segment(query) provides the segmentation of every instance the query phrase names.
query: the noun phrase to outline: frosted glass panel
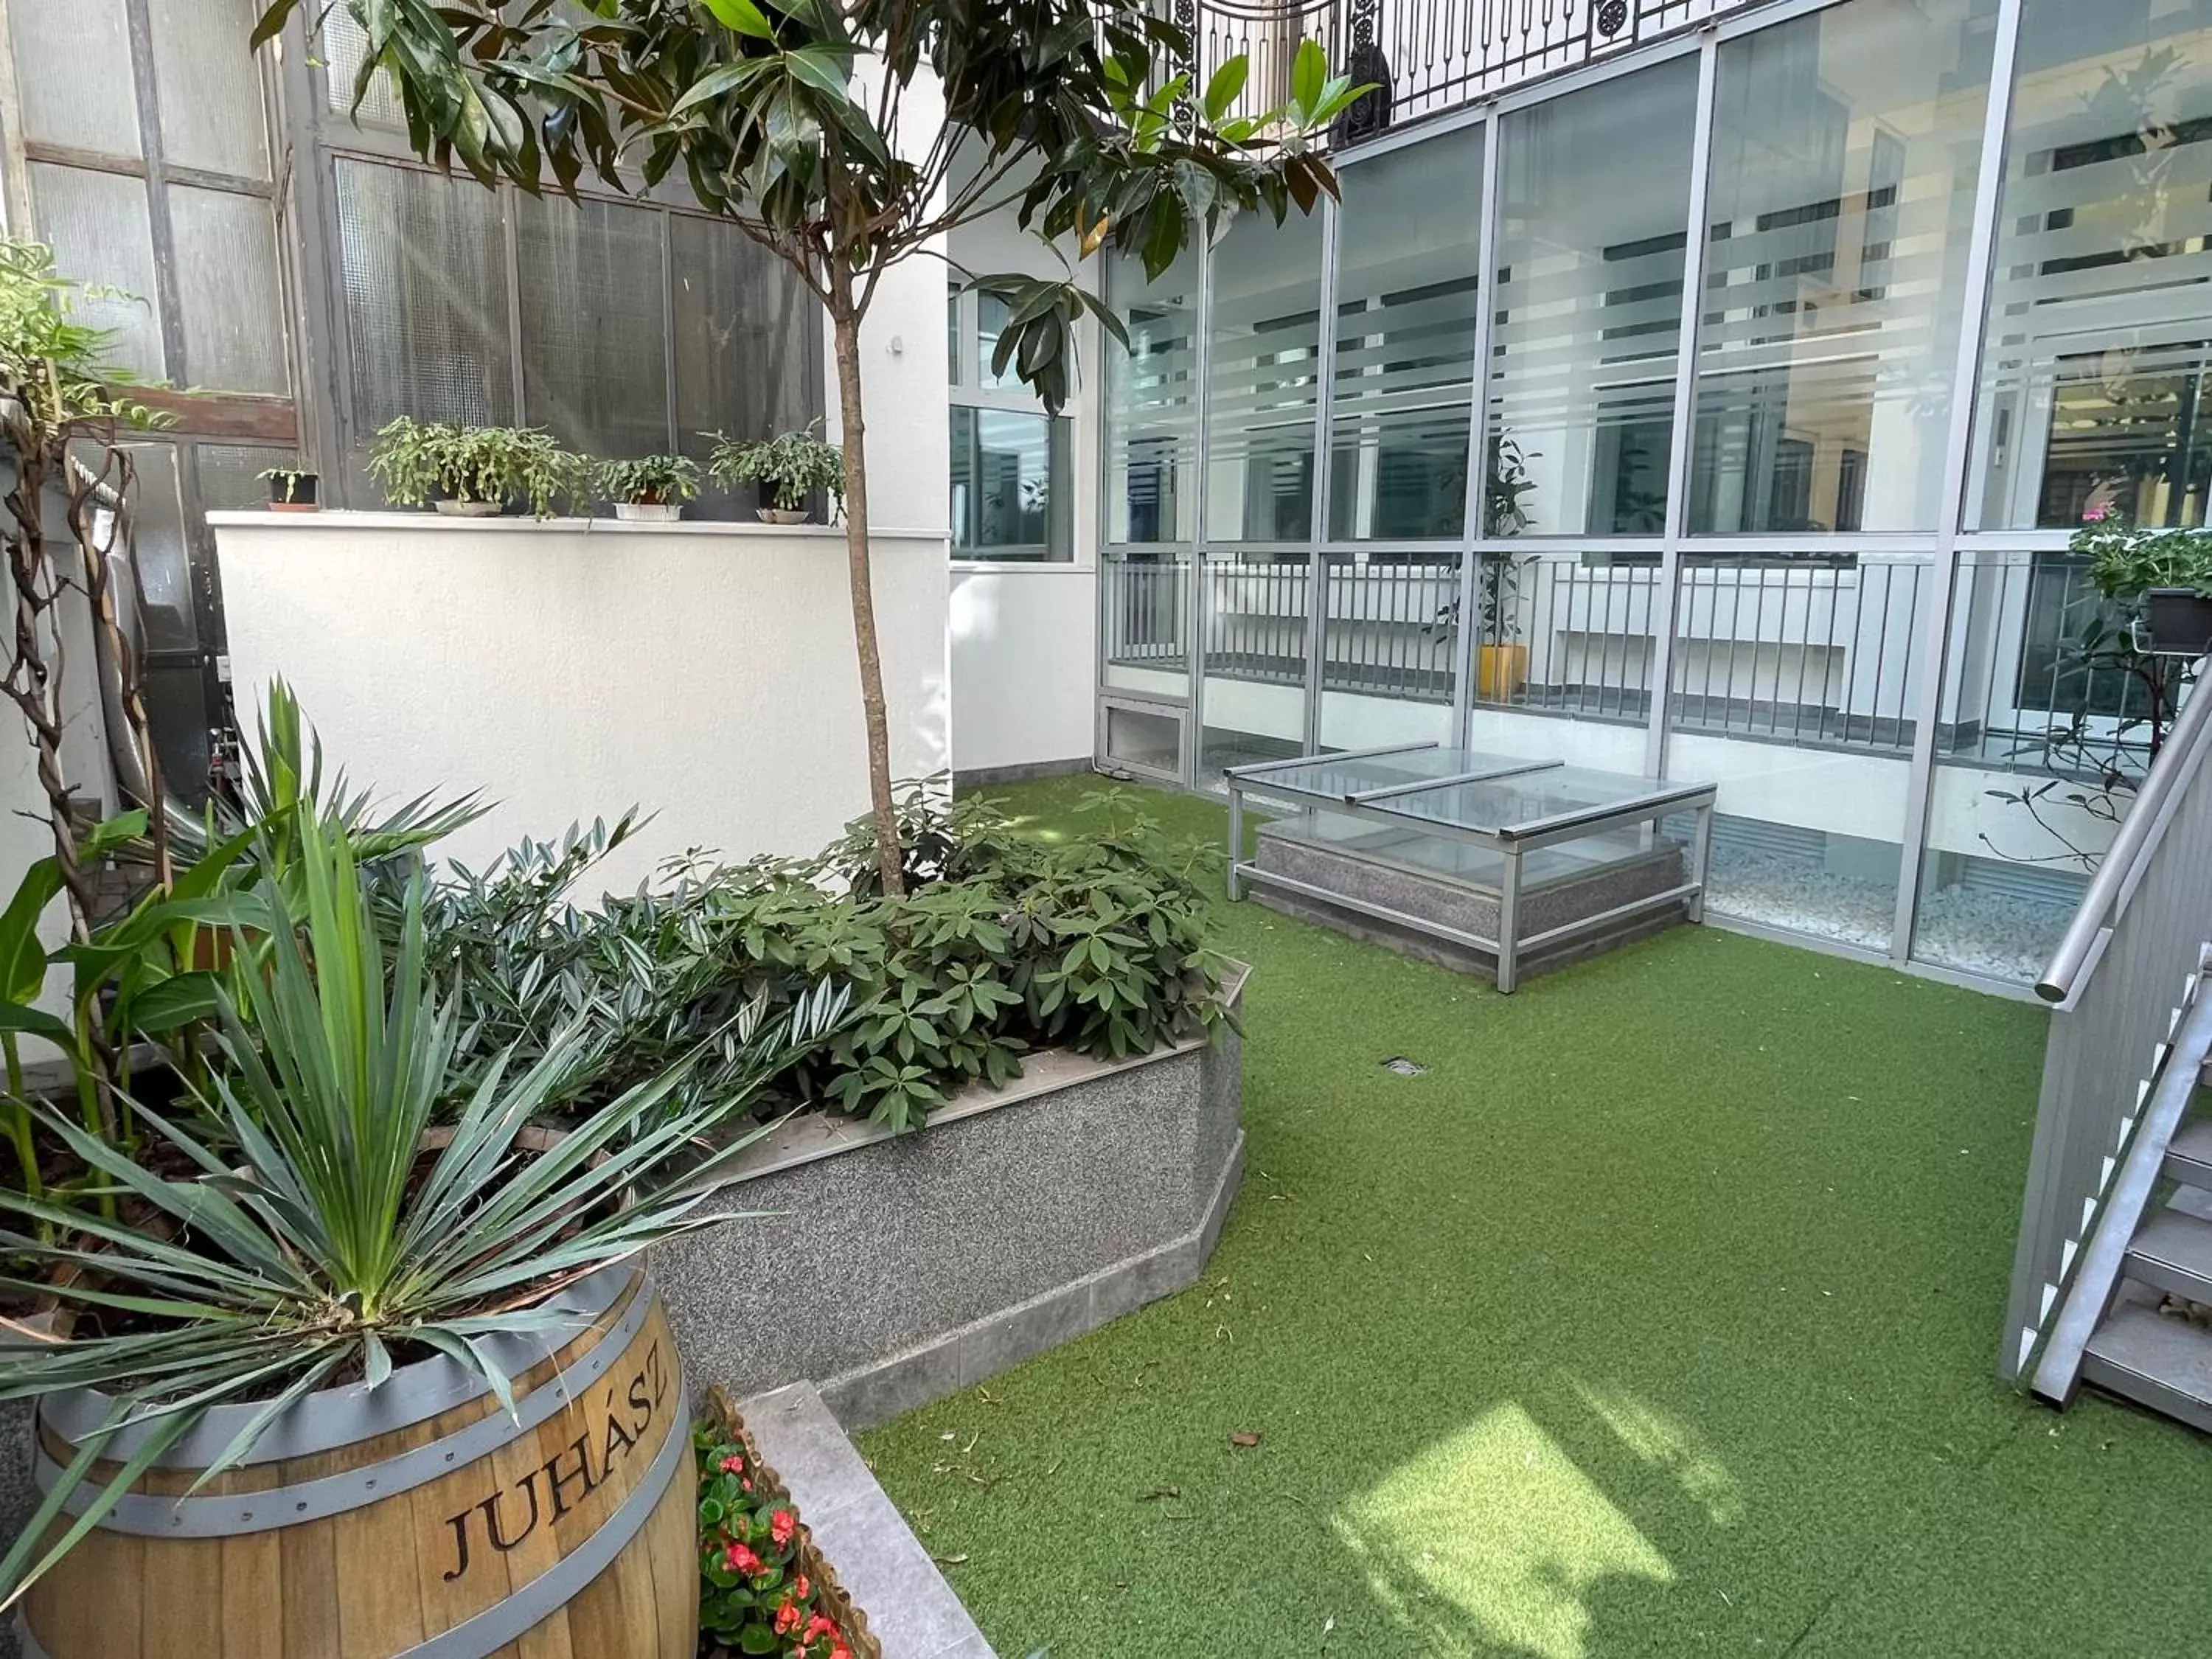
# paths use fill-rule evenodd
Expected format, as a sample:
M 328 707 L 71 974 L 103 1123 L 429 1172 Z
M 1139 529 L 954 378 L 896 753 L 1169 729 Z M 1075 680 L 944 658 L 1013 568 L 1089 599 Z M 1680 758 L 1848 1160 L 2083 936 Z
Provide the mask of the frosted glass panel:
M 1685 58 L 1507 115 L 1500 163 L 1491 421 L 1492 441 L 1516 443 L 1534 485 L 1521 499 L 1530 534 L 1656 534 L 1663 529 L 1681 303 L 1697 75 L 1695 62 Z
M 163 155 L 172 163 L 258 179 L 269 177 L 264 102 L 257 60 L 246 47 L 260 7 L 252 0 L 148 0 L 157 73 Z
M 2212 345 L 2212 34 L 2201 7 L 2171 3 L 2089 7 L 2073 0 L 2029 0 L 2024 7 L 1979 404 L 1969 520 L 1989 528 L 2071 527 L 2094 497 L 2114 502 L 2141 525 L 2203 524 L 2212 487 L 2212 444 L 2201 418 Z
M 124 0 L 10 0 L 7 20 L 14 50 L 24 137 L 33 140 L 128 156 L 142 154 Z
M 356 444 L 364 447 L 379 427 L 398 416 L 507 424 L 514 415 L 500 197 L 471 182 L 448 181 L 414 170 L 341 160 L 334 162 L 347 320 L 351 350 L 352 425 Z
M 357 77 L 367 56 L 367 37 L 343 4 L 330 7 L 322 28 L 329 106 L 331 109 L 363 126 L 404 129 L 404 112 L 387 76 L 380 70 L 356 111 L 352 108 Z
M 1206 532 L 1209 539 L 1232 542 L 1304 542 L 1312 535 L 1313 453 L 1320 338 L 1319 289 L 1323 231 L 1320 216 L 1293 214 L 1279 227 L 1259 212 L 1239 216 L 1212 253 Z
M 1970 26 L 1972 0 L 1931 0 L 1912 13 L 1882 0 L 1858 0 L 1724 43 L 1720 53 L 1709 213 L 1711 228 L 1698 357 L 1688 526 L 1700 532 L 1932 531 L 1937 527 L 1978 163 L 1991 59 L 1991 31 Z
M 160 322 L 155 308 L 155 272 L 144 183 L 134 178 L 33 162 L 28 168 L 40 233 L 52 246 L 59 270 L 77 282 L 119 289 L 125 297 L 82 299 L 80 319 L 114 333 L 109 361 L 144 378 L 161 379 L 167 375 Z
M 1338 318 L 1333 404 L 1331 536 L 1340 540 L 1456 537 L 1463 528 L 1478 293 L 1483 132 L 1470 128 L 1345 169 L 1339 223 Z
M 665 453 L 670 442 L 659 213 L 593 199 L 574 204 L 550 196 L 544 199 L 516 198 L 526 419 L 588 453 L 624 458 Z
M 670 222 L 674 307 L 677 428 L 679 449 L 703 461 L 712 445 L 703 434 L 720 429 L 742 439 L 808 428 L 823 416 L 820 307 L 785 264 L 726 224 L 678 214 Z M 695 509 L 703 516 L 751 515 L 756 504 L 750 491 L 740 501 L 709 489 Z
M 175 275 L 184 324 L 186 377 L 195 386 L 282 395 L 289 390 L 283 310 L 271 204 L 264 198 L 173 185 L 169 191 L 172 232 L 176 251 Z
M 1109 541 L 1145 544 L 1187 542 L 1195 536 L 1196 398 L 1197 259 L 1188 252 L 1156 282 L 1150 282 L 1135 259 L 1115 258 L 1108 266 L 1109 298 L 1124 320 L 1130 345 L 1106 342 Z

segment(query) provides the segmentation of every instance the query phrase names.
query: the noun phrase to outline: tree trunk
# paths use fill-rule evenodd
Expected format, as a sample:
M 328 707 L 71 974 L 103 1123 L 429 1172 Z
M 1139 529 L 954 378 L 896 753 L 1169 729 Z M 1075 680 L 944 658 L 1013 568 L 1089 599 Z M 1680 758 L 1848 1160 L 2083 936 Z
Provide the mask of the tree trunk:
M 896 818 L 890 756 L 888 718 L 872 596 L 867 484 L 865 457 L 859 319 L 854 314 L 849 274 L 837 268 L 831 274 L 833 337 L 837 372 L 846 490 L 845 503 L 848 585 L 860 673 L 872 814 L 875 823 L 879 873 L 884 892 L 895 896 L 904 891 L 902 850 Z

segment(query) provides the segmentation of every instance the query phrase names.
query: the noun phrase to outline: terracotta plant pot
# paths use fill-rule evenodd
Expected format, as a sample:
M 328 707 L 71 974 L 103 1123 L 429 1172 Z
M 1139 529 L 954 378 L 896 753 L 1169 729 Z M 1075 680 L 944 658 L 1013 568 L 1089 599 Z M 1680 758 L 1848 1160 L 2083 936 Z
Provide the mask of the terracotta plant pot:
M 319 476 L 308 471 L 289 479 L 280 477 L 268 479 L 270 498 L 268 503 L 269 510 L 274 512 L 309 513 L 319 511 Z

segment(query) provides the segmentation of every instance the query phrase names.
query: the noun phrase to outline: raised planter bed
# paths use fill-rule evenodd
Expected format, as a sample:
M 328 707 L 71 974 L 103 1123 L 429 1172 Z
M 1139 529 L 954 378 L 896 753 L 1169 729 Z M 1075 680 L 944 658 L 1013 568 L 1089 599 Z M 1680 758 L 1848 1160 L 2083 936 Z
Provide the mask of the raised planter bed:
M 896 1137 L 873 1125 L 815 1115 L 793 1119 L 754 1149 L 750 1172 L 720 1201 L 736 1210 L 775 1212 L 774 1218 L 709 1230 L 655 1246 L 653 1261 L 689 1376 L 720 1383 L 739 1397 L 807 1380 L 847 1428 L 869 1426 L 954 1392 L 1197 1280 L 1237 1189 L 1242 1165 L 1240 1038 L 1224 1024 L 1212 1035 L 1118 1064 L 1057 1052 L 1031 1056 L 1023 1078 L 1005 1090 L 971 1089 L 935 1113 L 921 1133 Z M 1241 969 L 1228 988 L 1233 1011 L 1241 988 Z

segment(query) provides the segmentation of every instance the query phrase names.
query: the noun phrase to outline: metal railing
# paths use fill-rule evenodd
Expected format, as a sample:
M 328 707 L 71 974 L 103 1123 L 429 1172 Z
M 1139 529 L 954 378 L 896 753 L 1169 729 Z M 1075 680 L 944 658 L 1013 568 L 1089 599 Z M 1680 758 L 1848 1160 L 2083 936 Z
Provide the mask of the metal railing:
M 2187 1012 L 2202 994 L 2208 948 L 2212 949 L 2212 696 L 2187 698 L 2036 990 L 2056 1006 L 2051 1024 L 2000 1366 L 2008 1378 L 2025 1375 L 2068 1304 L 2107 1200 Z M 2095 1313 L 2075 1307 L 2072 1325 L 2094 1324 Z
M 1337 136 L 1346 141 L 1373 137 L 1392 126 L 1458 107 L 1540 76 L 1610 56 L 1740 8 L 1754 0 L 1292 0 L 1289 4 L 1249 0 L 1167 0 L 1162 9 L 1194 31 L 1201 86 L 1220 64 L 1241 53 L 1252 68 L 1236 112 L 1255 115 L 1285 100 L 1294 56 L 1302 40 L 1315 39 L 1326 49 L 1332 68 L 1381 88 L 1348 114 Z

